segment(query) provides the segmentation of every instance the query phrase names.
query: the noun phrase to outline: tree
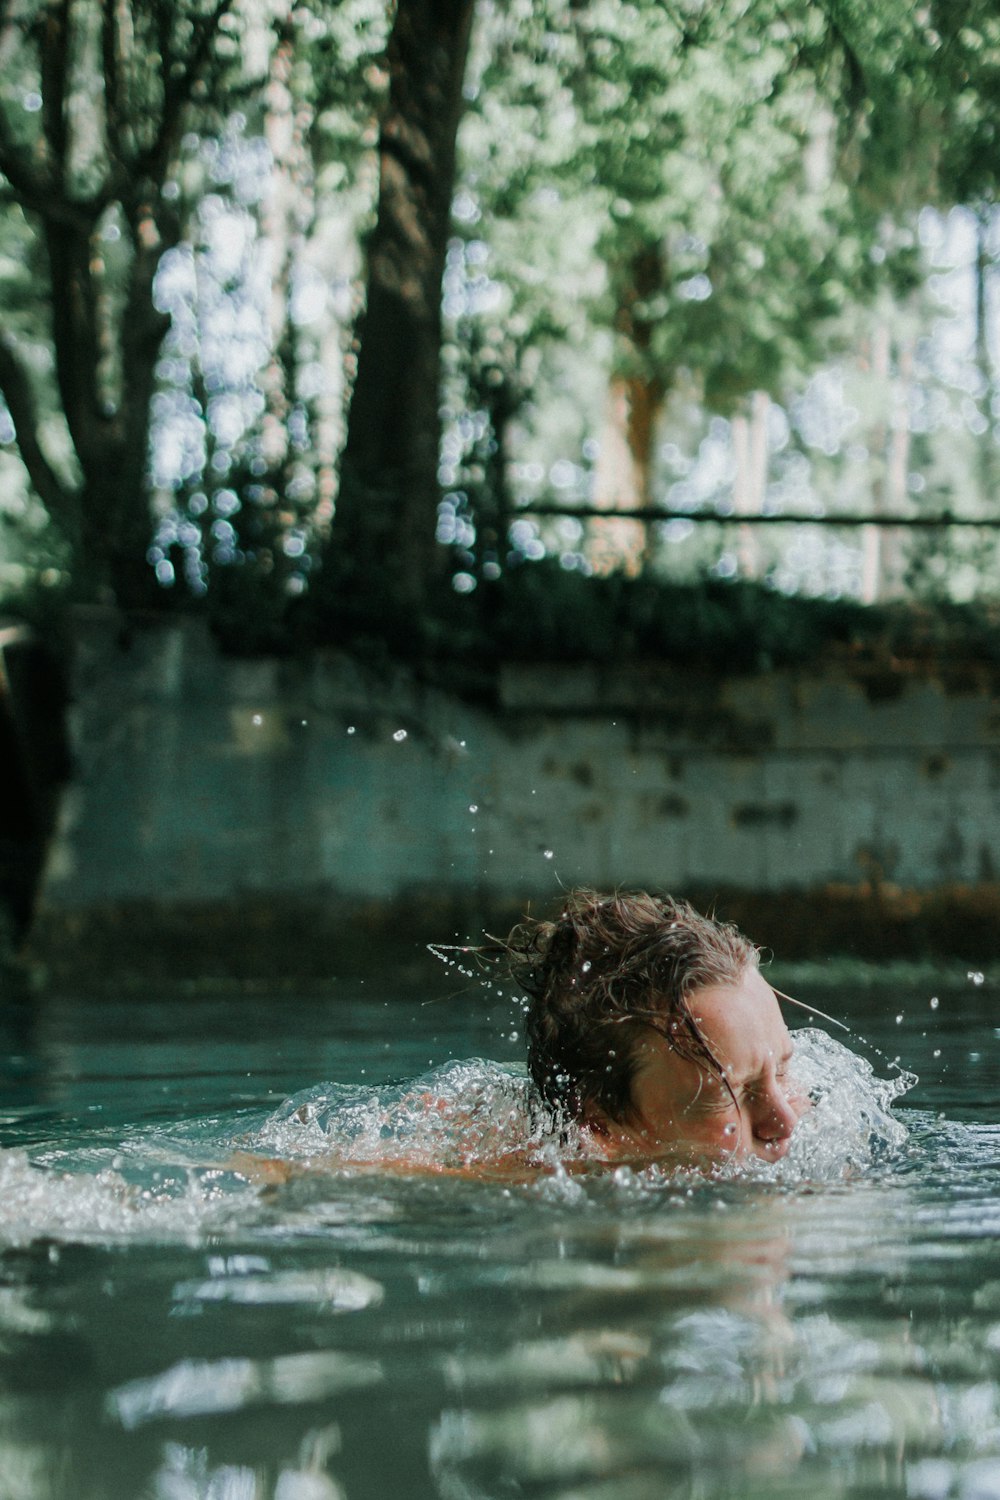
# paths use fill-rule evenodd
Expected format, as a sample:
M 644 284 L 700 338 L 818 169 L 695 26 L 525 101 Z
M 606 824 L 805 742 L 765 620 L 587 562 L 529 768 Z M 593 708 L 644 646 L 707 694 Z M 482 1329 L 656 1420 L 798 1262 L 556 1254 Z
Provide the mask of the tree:
M 438 567 L 433 525 L 439 496 L 437 474 L 440 431 L 441 286 L 451 221 L 457 131 L 463 108 L 463 83 L 474 9 L 473 0 L 399 0 L 387 48 L 388 94 L 379 134 L 379 189 L 376 221 L 367 242 L 367 293 L 356 341 L 357 367 L 329 554 L 329 568 L 350 612 L 378 615 L 386 607 L 400 609 L 412 630 Z
M 529 350 L 541 375 L 522 407 L 521 456 L 563 395 L 571 356 L 580 417 L 578 442 L 596 428 L 589 371 L 603 365 L 608 375 L 599 453 L 590 491 L 567 496 L 615 506 L 643 506 L 670 481 L 654 465 L 668 400 L 724 415 L 738 462 L 732 504 L 752 509 L 762 490 L 768 403 L 795 398 L 819 362 L 856 343 L 864 308 L 908 294 L 924 274 L 911 221 L 923 203 L 953 192 L 955 173 L 942 154 L 961 133 L 980 144 L 989 128 L 997 58 L 983 0 L 930 16 L 902 3 L 746 5 L 736 0 L 711 6 L 516 4 L 486 10 L 491 50 L 466 128 L 462 183 L 476 202 L 466 228 L 478 278 L 490 277 L 496 293 L 470 345 L 511 349 L 510 329 L 520 330 L 506 368 L 523 391 L 518 350 Z M 602 561 L 637 564 L 645 542 L 634 523 L 610 521 L 620 532 Z M 596 246 L 590 272 L 578 264 L 581 243 Z M 543 198 L 555 201 L 545 225 L 539 206 Z M 578 329 L 582 305 L 590 327 Z
M 126 609 L 148 602 L 152 582 L 146 558 L 150 529 L 147 470 L 150 417 L 157 361 L 170 320 L 154 303 L 154 281 L 164 253 L 181 239 L 184 207 L 176 173 L 191 109 L 206 106 L 211 83 L 236 56 L 237 40 L 232 0 L 39 0 L 19 6 L 8 0 L 0 12 L 0 55 L 5 63 L 0 105 L 0 199 L 23 220 L 29 252 L 40 264 L 48 329 L 43 343 L 29 321 L 0 328 L 0 391 L 7 406 L 23 463 L 52 520 L 67 538 L 88 585 L 110 587 Z M 47 402 L 57 406 L 69 437 L 69 452 L 63 461 L 45 447 L 39 412 Z

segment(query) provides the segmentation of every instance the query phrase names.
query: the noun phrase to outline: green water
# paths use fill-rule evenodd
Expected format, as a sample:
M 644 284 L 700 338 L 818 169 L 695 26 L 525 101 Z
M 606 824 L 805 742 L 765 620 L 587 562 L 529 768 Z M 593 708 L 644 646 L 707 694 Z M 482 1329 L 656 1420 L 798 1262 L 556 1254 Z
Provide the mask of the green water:
M 365 1085 L 418 1074 L 453 1057 L 521 1058 L 516 1012 L 473 990 L 428 1006 L 420 970 L 331 986 L 326 995 L 43 997 L 29 1016 L 7 1021 L 0 1099 L 0 1500 L 384 1500 L 507 1500 L 645 1500 L 801 1496 L 906 1497 L 910 1500 L 1000 1500 L 1000 992 L 991 976 L 976 985 L 962 967 L 947 975 L 813 990 L 816 1004 L 857 1022 L 871 1043 L 921 1076 L 896 1113 L 910 1128 L 910 1143 L 850 1179 L 777 1183 L 644 1180 L 628 1173 L 520 1185 L 321 1171 L 264 1191 L 226 1170 L 227 1154 L 290 1094 L 326 1079 Z

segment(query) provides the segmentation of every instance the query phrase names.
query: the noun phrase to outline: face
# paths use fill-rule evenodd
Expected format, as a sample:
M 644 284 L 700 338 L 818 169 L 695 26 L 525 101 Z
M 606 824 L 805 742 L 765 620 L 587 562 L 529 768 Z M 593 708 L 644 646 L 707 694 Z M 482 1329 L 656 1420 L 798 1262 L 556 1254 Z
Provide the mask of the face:
M 773 1162 L 786 1155 L 793 1131 L 808 1102 L 797 1093 L 787 1074 L 793 1046 L 773 991 L 754 968 L 735 986 L 712 986 L 695 992 L 688 1006 L 705 1040 L 724 1071 L 733 1095 L 710 1067 L 681 1056 L 657 1033 L 650 1030 L 638 1048 L 638 1065 L 632 1087 L 633 1110 L 627 1122 L 596 1121 L 591 1130 L 611 1159 L 671 1157 L 704 1164 L 751 1156 Z

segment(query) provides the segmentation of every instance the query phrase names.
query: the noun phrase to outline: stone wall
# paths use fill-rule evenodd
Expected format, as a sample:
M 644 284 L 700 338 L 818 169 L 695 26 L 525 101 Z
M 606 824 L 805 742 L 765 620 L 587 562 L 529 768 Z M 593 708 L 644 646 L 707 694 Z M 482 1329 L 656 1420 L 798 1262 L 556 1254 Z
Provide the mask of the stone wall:
M 334 654 L 304 662 L 222 659 L 199 622 L 186 621 L 141 631 L 124 650 L 105 616 L 96 615 L 81 630 L 72 712 L 76 767 L 43 888 L 43 909 L 62 912 L 124 902 L 188 903 L 301 893 L 383 904 L 431 893 L 489 904 L 558 895 L 560 884 L 649 884 L 674 890 L 772 892 L 887 885 L 922 891 L 994 881 L 1000 808 L 1000 705 L 994 673 L 967 670 L 959 681 L 838 667 L 728 679 L 653 667 L 612 670 L 510 667 L 501 674 L 498 709 L 479 708 L 416 684 L 404 674 L 380 675 Z

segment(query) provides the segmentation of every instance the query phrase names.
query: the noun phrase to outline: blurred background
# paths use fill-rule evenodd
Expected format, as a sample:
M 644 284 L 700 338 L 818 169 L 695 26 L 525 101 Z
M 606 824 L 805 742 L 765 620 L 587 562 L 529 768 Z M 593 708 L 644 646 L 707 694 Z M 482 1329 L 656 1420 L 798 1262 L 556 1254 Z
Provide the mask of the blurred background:
M 26 954 L 49 975 L 324 976 L 381 943 L 472 938 L 577 883 L 666 886 L 716 908 L 786 956 L 993 956 L 1000 947 L 996 826 L 1000 803 L 999 217 L 1000 18 L 992 1 L 621 0 L 310 0 L 8 0 L 0 9 L 0 768 L 0 900 L 9 973 Z

